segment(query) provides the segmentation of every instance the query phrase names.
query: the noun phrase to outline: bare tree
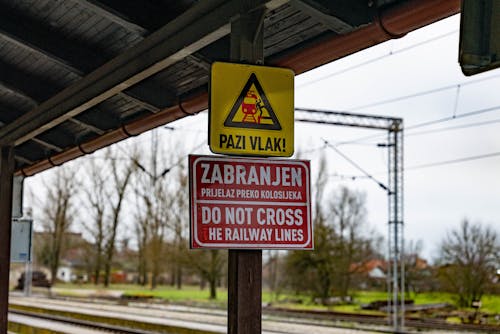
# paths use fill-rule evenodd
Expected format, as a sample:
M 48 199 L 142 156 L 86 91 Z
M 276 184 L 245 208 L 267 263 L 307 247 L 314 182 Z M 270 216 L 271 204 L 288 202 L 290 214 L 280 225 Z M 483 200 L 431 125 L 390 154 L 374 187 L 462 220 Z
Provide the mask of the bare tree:
M 326 160 L 323 156 L 320 163 L 319 170 L 315 184 L 314 228 L 315 248 L 313 252 L 289 252 L 286 262 L 289 283 L 297 291 L 309 291 L 316 298 L 325 303 L 330 296 L 334 293 L 345 299 L 351 286 L 353 276 L 356 272 L 354 264 L 376 255 L 375 248 L 380 239 L 373 233 L 364 233 L 365 201 L 364 195 L 350 190 L 344 187 L 340 189 L 330 197 L 327 203 L 324 195 L 327 182 L 327 169 Z
M 177 170 L 176 182 L 172 194 L 172 205 L 169 211 L 168 227 L 173 233 L 173 252 L 172 263 L 173 267 L 172 274 L 173 279 L 172 282 L 180 289 L 182 285 L 183 267 L 185 265 L 188 248 L 188 241 L 187 236 L 189 216 L 189 209 L 188 186 L 189 182 L 186 168 L 183 168 L 183 164 L 180 164 Z
M 158 140 L 158 133 L 155 131 L 151 131 L 151 146 L 149 159 L 138 159 L 134 160 L 135 165 L 142 171 L 137 174 L 136 181 L 135 191 L 137 198 L 137 210 L 136 227 L 139 249 L 139 268 L 142 273 L 142 277 L 141 281 L 145 282 L 147 269 L 151 271 L 151 288 L 153 289 L 157 287 L 160 275 L 165 268 L 167 247 L 166 242 L 168 228 L 170 227 L 172 218 L 172 211 L 176 202 L 176 197 L 180 195 L 179 191 L 174 182 L 167 182 L 166 178 L 175 164 L 173 161 L 177 155 L 170 152 L 167 154 L 160 146 Z
M 107 236 L 104 253 L 104 285 L 108 288 L 110 281 L 111 267 L 116 245 L 116 240 L 120 219 L 120 214 L 122 211 L 127 189 L 130 183 L 131 177 L 137 166 L 133 163 L 133 159 L 130 161 L 119 161 L 116 154 L 110 147 L 106 153 L 107 159 L 111 168 L 111 171 L 113 183 L 107 196 L 111 211 L 110 222 L 107 226 Z
M 272 294 L 273 299 L 277 299 L 281 290 L 282 285 L 280 283 L 280 273 L 281 275 L 280 268 L 281 270 L 280 262 L 281 260 L 280 255 L 280 251 L 276 250 L 267 250 L 267 260 L 264 266 L 267 270 L 268 274 L 267 277 L 263 276 L 264 283 L 267 284 Z
M 492 284 L 494 275 L 496 270 L 500 264 L 500 241 L 497 232 L 490 227 L 485 227 L 478 223 L 474 224 L 470 223 L 467 219 L 464 219 L 459 228 L 449 232 L 442 242 L 440 248 L 441 277 L 445 284 L 457 297 L 457 304 L 461 307 L 470 307 L 473 300 L 480 300 L 483 295 Z
M 161 212 L 167 208 L 163 208 L 158 204 L 164 203 L 166 194 L 159 191 L 159 187 L 155 187 L 157 198 L 147 204 L 149 213 L 148 230 L 149 237 L 150 237 L 148 245 L 151 273 L 151 288 L 154 289 L 158 286 L 158 279 L 161 273 L 165 257 L 165 236 L 166 230 L 165 221 L 165 217 Z M 147 199 L 149 202 L 150 198 Z
M 322 208 L 325 189 L 327 182 L 327 170 L 326 159 L 323 155 L 320 161 L 319 168 L 314 189 L 314 211 L 313 221 L 314 227 L 314 238 L 315 250 L 310 252 L 298 251 L 292 251 L 288 253 L 285 262 L 286 269 L 289 275 L 287 282 L 296 292 L 303 291 L 307 291 L 312 292 L 313 297 L 317 297 L 324 301 L 329 297 L 332 287 L 332 278 L 333 268 L 332 263 L 333 241 L 332 237 L 333 233 L 332 227 L 327 224 L 325 215 Z
M 102 267 L 106 236 L 105 214 L 107 209 L 106 190 L 106 179 L 102 165 L 98 164 L 95 159 L 89 159 L 88 164 L 86 169 L 87 177 L 90 183 L 85 189 L 85 194 L 84 201 L 87 207 L 91 217 L 89 222 L 83 224 L 94 240 L 93 257 L 94 258 L 93 265 L 94 284 L 99 284 Z
M 208 281 L 210 294 L 209 299 L 217 299 L 217 285 L 222 276 L 227 263 L 227 251 L 213 249 L 211 250 L 198 250 L 190 253 L 188 259 L 188 264 L 198 272 L 202 279 Z
M 432 288 L 431 279 L 431 271 L 426 267 L 427 263 L 421 258 L 421 254 L 423 246 L 421 240 L 415 242 L 411 239 L 405 246 L 404 262 L 405 272 L 405 290 L 408 297 L 412 298 L 426 289 Z
M 353 275 L 356 273 L 354 264 L 373 257 L 375 251 L 373 246 L 376 238 L 374 233 L 370 234 L 362 232 L 366 227 L 364 226 L 365 212 L 365 198 L 364 194 L 353 191 L 343 186 L 331 199 L 329 207 L 330 211 L 329 222 L 333 228 L 333 252 L 332 256 L 333 264 L 333 280 L 335 288 L 335 292 L 344 299 L 347 297 L 350 289 Z
M 55 172 L 46 186 L 47 188 L 47 194 L 45 204 L 43 208 L 43 216 L 42 223 L 44 231 L 48 234 L 47 244 L 43 247 L 45 251 L 42 262 L 48 265 L 50 269 L 52 284 L 55 284 L 57 271 L 60 263 L 60 258 L 64 248 L 65 236 L 69 230 L 75 216 L 74 202 L 76 195 L 78 186 L 78 182 L 75 177 L 76 171 L 67 165 L 55 169 Z
M 137 257 L 138 283 L 143 286 L 148 285 L 147 247 L 148 242 L 149 238 L 148 227 L 148 219 L 147 214 L 143 212 L 142 203 L 143 205 L 142 198 L 138 192 L 138 190 L 136 187 L 136 210 L 134 226 L 135 234 L 136 236 L 138 257 Z

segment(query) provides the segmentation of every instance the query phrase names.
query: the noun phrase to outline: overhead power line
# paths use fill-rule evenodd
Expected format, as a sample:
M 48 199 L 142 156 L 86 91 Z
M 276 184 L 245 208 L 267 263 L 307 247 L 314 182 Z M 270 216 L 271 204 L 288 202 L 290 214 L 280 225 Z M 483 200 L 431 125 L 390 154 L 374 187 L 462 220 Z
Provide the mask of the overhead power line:
M 428 168 L 444 166 L 446 165 L 462 163 L 472 161 L 498 157 L 500 156 L 500 151 L 495 152 L 479 155 L 477 155 L 448 160 L 428 163 L 406 167 L 404 170 L 406 171 L 410 171 Z M 329 177 L 336 177 L 345 180 L 353 180 L 371 178 L 371 176 L 363 175 L 352 175 L 334 174 L 330 174 Z M 383 172 L 377 172 L 372 175 L 383 175 Z
M 448 127 L 422 131 L 418 132 L 413 132 L 405 134 L 405 137 L 414 136 L 424 135 L 426 134 L 437 133 L 455 130 L 465 129 L 475 127 L 490 125 L 498 123 L 500 123 L 500 119 L 496 119 L 494 120 L 486 121 L 453 126 Z
M 495 106 L 456 115 L 433 120 L 431 120 L 404 127 L 405 133 L 404 132 L 405 137 L 412 135 L 412 132 L 408 133 L 407 131 L 410 131 L 415 129 L 438 124 L 456 120 L 461 118 L 465 118 L 475 116 L 482 114 L 500 110 L 500 104 Z M 335 144 L 336 147 L 343 145 L 351 144 L 355 144 L 369 140 L 376 139 L 380 139 L 384 138 L 384 134 L 375 134 L 357 138 L 352 140 L 342 141 Z M 479 123 L 476 123 L 476 126 L 479 126 Z M 441 129 L 436 129 L 435 133 L 436 132 Z M 489 121 L 492 123 L 497 121 Z M 486 124 L 488 121 L 483 122 Z
M 400 96 L 393 98 L 386 99 L 366 104 L 355 106 L 347 109 L 348 111 L 352 111 L 369 108 L 382 105 L 393 103 L 405 100 L 423 96 L 433 94 L 444 91 L 452 89 L 457 89 L 461 87 L 472 85 L 486 81 L 494 79 L 500 78 L 500 74 L 496 74 L 498 75 L 494 75 L 478 79 L 439 87 L 427 90 L 417 92 L 410 94 Z
M 412 166 L 405 168 L 405 170 L 414 170 L 433 167 L 446 165 L 459 163 L 489 158 L 500 156 L 500 152 L 494 152 L 486 154 L 478 155 L 477 155 L 449 160 L 424 164 Z
M 395 51 L 391 51 L 388 53 L 368 60 L 349 67 L 327 75 L 321 77 L 297 86 L 297 88 L 302 88 L 327 79 L 359 68 L 370 64 L 391 56 L 411 50 L 418 47 L 447 37 L 457 33 L 459 30 L 454 30 L 449 32 L 409 46 Z
M 361 172 L 368 178 L 372 180 L 378 184 L 381 188 L 388 192 L 389 192 L 389 188 L 380 181 L 376 179 L 359 165 L 339 150 L 335 146 L 331 145 L 328 141 L 324 140 L 326 146 L 330 147 L 332 149 L 339 155 L 342 157 L 357 169 Z
M 474 116 L 481 114 L 490 112 L 500 110 L 500 105 L 498 105 L 491 107 L 477 110 L 465 113 L 459 114 L 455 116 L 444 117 L 444 118 L 424 122 L 415 124 L 410 126 L 408 126 L 404 129 L 409 130 L 427 126 L 445 122 L 454 120 L 456 119 L 469 117 Z

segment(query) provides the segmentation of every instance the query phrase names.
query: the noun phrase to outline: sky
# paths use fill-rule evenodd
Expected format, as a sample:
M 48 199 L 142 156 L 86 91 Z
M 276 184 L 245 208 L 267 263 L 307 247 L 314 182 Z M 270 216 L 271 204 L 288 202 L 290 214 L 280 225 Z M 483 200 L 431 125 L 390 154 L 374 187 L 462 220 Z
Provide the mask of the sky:
M 431 261 L 436 258 L 439 244 L 447 232 L 457 227 L 464 218 L 490 225 L 500 233 L 500 69 L 469 77 L 462 75 L 458 61 L 459 16 L 457 15 L 412 32 L 403 38 L 386 42 L 297 76 L 295 80 L 295 106 L 299 107 L 397 117 L 403 118 L 405 130 L 404 147 L 404 218 L 406 243 L 420 241 L 423 245 L 423 256 Z M 300 158 L 311 160 L 313 174 L 321 156 L 325 155 L 328 159 L 329 189 L 333 191 L 342 185 L 366 194 L 367 218 L 367 232 L 371 227 L 387 238 L 387 193 L 340 155 L 324 145 L 325 139 L 381 183 L 387 184 L 387 149 L 376 146 L 387 141 L 387 134 L 383 131 L 350 128 L 295 122 L 295 151 L 300 152 Z M 167 141 L 175 136 L 190 139 L 184 143 L 189 153 L 209 154 L 208 145 L 202 145 L 208 137 L 206 112 L 168 124 L 158 130 L 160 141 Z M 47 179 L 54 172 L 50 170 L 25 180 L 27 189 L 38 189 L 43 178 Z M 150 133 L 129 140 L 148 145 Z M 27 195 L 24 206 L 34 206 L 35 221 L 37 214 L 36 203 Z M 364 140 L 358 140 L 368 136 L 372 138 Z

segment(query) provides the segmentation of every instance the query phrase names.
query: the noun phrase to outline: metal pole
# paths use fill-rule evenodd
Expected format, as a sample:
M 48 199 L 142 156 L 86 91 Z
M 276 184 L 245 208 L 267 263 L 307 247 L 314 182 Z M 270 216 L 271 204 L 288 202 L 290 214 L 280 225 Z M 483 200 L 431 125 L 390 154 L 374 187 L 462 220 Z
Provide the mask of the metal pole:
M 396 156 L 397 166 L 396 175 L 398 180 L 397 187 L 398 209 L 398 224 L 400 224 L 399 233 L 400 231 L 400 257 L 399 255 L 400 263 L 400 271 L 401 293 L 401 317 L 400 322 L 401 330 L 404 330 L 405 322 L 405 253 L 404 248 L 405 244 L 404 231 L 404 214 L 403 210 L 404 206 L 403 203 L 404 191 L 403 184 L 404 186 L 403 153 L 403 129 L 398 126 L 396 137 L 396 142 L 397 152 Z
M 30 217 L 30 235 L 29 256 L 28 260 L 26 263 L 25 282 L 24 293 L 26 297 L 31 297 L 32 292 L 32 288 L 33 266 L 33 221 Z
M 295 119 L 297 121 L 344 126 L 378 129 L 388 130 L 388 183 L 387 187 L 388 193 L 388 224 L 387 273 L 386 277 L 387 291 L 387 320 L 388 326 L 393 326 L 395 333 L 404 328 L 405 302 L 404 224 L 403 211 L 404 204 L 403 199 L 403 164 L 403 127 L 402 119 L 398 118 L 384 117 L 350 113 L 338 111 L 330 111 L 314 109 L 297 109 L 295 110 L 309 115 L 304 118 Z
M 388 258 L 389 262 L 388 283 L 388 311 L 390 315 L 390 321 L 395 332 L 401 331 L 404 327 L 405 305 L 405 293 L 404 244 L 403 202 L 403 134 L 400 122 L 395 122 L 389 132 L 389 225 Z
M 392 290 L 391 285 L 392 281 L 391 276 L 391 250 L 392 244 L 391 240 L 392 234 L 391 229 L 392 231 L 392 226 L 390 222 L 391 212 L 391 205 L 390 207 L 391 199 L 391 194 L 389 189 L 388 197 L 388 203 L 389 201 L 388 210 L 388 216 L 389 218 L 387 236 L 388 236 L 387 249 L 387 271 L 386 275 L 387 295 L 387 311 L 388 315 L 387 320 L 387 325 L 391 327 L 392 321 L 391 317 L 392 311 L 392 298 L 391 294 Z M 389 171 L 389 180 L 391 175 Z M 390 183 L 389 181 L 389 188 L 390 190 Z M 390 163 L 389 168 L 390 170 Z M 390 158 L 390 153 L 389 156 Z
M 400 328 L 399 319 L 399 304 L 398 300 L 399 292 L 399 260 L 398 219 L 398 177 L 397 173 L 398 169 L 398 163 L 397 158 L 398 152 L 397 133 L 392 131 L 393 139 L 393 148 L 394 152 L 393 157 L 394 169 L 393 178 L 394 192 L 393 196 L 394 198 L 394 202 L 393 211 L 394 209 L 393 226 L 394 231 L 393 234 L 394 239 L 393 266 L 393 304 L 394 310 L 393 314 L 394 328 L 398 332 Z
M 228 334 L 254 334 L 261 333 L 262 307 L 262 250 L 229 250 L 228 277 Z M 265 10 L 261 8 L 248 12 L 248 8 L 243 8 L 246 2 L 242 2 L 241 15 L 231 22 L 231 60 L 239 62 L 263 64 L 263 21 Z
M 12 194 L 14 163 L 13 147 L 0 147 L 0 333 L 7 333 L 8 325 L 7 319 L 8 309 L 9 287 L 10 257 L 11 235 Z
M 28 291 L 30 282 L 29 271 L 29 260 L 25 262 L 24 283 L 24 287 L 23 291 L 25 296 L 27 297 L 29 296 L 29 292 Z

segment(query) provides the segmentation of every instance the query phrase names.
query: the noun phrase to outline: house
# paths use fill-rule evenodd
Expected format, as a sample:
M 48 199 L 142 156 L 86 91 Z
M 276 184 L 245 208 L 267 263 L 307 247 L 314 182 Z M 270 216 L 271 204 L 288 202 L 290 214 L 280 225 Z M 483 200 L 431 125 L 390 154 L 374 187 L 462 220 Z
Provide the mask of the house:
M 350 271 L 353 275 L 354 279 L 353 281 L 354 285 L 361 289 L 377 288 L 381 288 L 384 286 L 386 279 L 387 267 L 387 263 L 385 260 L 377 259 L 372 259 L 364 262 L 359 263 L 351 264 Z
M 59 267 L 56 273 L 56 277 L 59 281 L 66 282 L 71 282 L 75 281 L 84 282 L 88 281 L 88 273 L 92 259 L 89 255 L 92 248 L 92 244 L 83 238 L 82 233 L 72 232 L 66 232 L 63 239 L 63 243 L 59 263 Z M 36 267 L 43 268 L 50 272 L 48 268 L 48 263 L 52 234 L 48 232 L 39 232 L 35 231 L 33 238 L 34 242 L 33 244 L 34 264 Z

